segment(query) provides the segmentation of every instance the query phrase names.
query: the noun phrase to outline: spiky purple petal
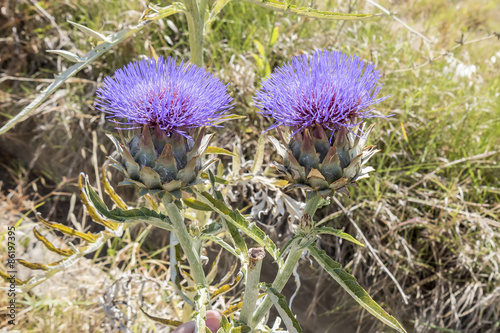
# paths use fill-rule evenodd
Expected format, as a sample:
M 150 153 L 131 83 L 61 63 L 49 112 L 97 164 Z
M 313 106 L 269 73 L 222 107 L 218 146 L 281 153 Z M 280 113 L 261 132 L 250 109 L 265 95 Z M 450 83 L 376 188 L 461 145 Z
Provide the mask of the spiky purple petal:
M 206 126 L 215 126 L 232 106 L 231 104 L 232 99 L 227 92 L 226 86 L 209 72 L 192 64 L 188 64 L 183 61 L 177 67 L 176 60 L 170 57 L 166 59 L 161 56 L 157 59 L 144 59 L 131 63 L 116 71 L 113 77 L 106 77 L 102 87 L 97 90 L 96 108 L 110 115 L 106 116 L 119 124 L 131 125 L 137 127 L 147 126 L 159 128 L 169 133 L 178 133 L 186 137 L 188 129 Z M 125 118 L 125 122 L 120 122 L 117 118 Z
M 262 87 L 257 93 L 254 102 L 264 116 L 272 118 L 276 121 L 268 130 L 272 129 L 281 125 L 293 127 L 297 132 L 314 124 L 319 124 L 331 130 L 335 131 L 341 127 L 351 128 L 357 126 L 356 119 L 379 117 L 372 112 L 371 106 L 384 100 L 389 96 L 376 98 L 382 86 L 377 84 L 380 77 L 380 72 L 376 70 L 373 64 L 365 62 L 356 56 L 351 56 L 339 51 L 328 52 L 327 50 L 314 52 L 311 57 L 305 54 L 292 58 L 291 61 L 278 68 L 263 82 Z

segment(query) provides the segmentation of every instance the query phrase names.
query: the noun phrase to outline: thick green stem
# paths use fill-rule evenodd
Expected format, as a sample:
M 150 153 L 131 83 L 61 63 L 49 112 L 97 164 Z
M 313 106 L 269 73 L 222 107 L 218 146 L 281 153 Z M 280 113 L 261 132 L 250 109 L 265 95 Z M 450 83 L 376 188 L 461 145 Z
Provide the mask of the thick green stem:
M 199 256 L 196 252 L 191 238 L 184 223 L 184 219 L 175 203 L 171 202 L 166 202 L 165 199 L 164 204 L 167 213 L 172 223 L 173 230 L 187 258 L 195 283 L 199 286 L 207 288 L 207 284 L 201 261 Z
M 206 8 L 206 4 L 200 8 L 196 0 L 183 0 L 186 8 L 186 16 L 188 24 L 189 34 L 190 52 L 191 62 L 197 66 L 202 67 L 203 65 L 203 48 L 204 26 L 204 21 Z
M 249 262 L 247 266 L 247 270 L 245 278 L 245 292 L 243 297 L 243 301 L 239 320 L 246 324 L 250 324 L 252 316 L 254 312 L 259 292 L 259 286 L 260 276 L 263 259 L 265 255 L 265 250 L 262 248 L 253 248 L 248 251 Z
M 304 249 L 302 247 L 308 240 L 304 238 L 298 242 L 294 242 L 284 264 L 279 271 L 272 285 L 280 293 L 292 274 L 294 269 L 298 262 Z M 304 228 L 309 226 L 319 204 L 323 200 L 316 192 L 314 196 L 307 201 L 303 216 L 301 222 L 301 227 Z M 264 300 L 258 308 L 252 318 L 251 327 L 254 328 L 262 319 L 266 315 L 267 315 L 272 305 L 272 302 L 269 296 L 266 296 Z

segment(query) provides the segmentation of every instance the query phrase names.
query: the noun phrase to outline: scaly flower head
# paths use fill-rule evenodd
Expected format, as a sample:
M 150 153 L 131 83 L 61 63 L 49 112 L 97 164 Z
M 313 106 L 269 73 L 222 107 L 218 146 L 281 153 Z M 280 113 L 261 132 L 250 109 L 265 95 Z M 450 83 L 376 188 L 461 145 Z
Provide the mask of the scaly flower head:
M 389 96 L 377 97 L 382 85 L 377 85 L 380 74 L 372 64 L 364 62 L 360 58 L 340 52 L 317 51 L 310 56 L 304 55 L 296 57 L 281 67 L 277 68 L 263 83 L 254 100 L 261 113 L 266 117 L 272 118 L 276 121 L 268 130 L 281 126 L 290 134 L 281 137 L 288 145 L 284 146 L 275 139 L 271 139 L 284 159 L 284 165 L 276 165 L 277 169 L 284 174 L 287 179 L 298 186 L 307 187 L 327 196 L 335 191 L 348 193 L 345 185 L 352 184 L 358 180 L 367 177 L 372 168 L 363 166 L 376 151 L 373 146 L 365 147 L 366 139 L 372 127 L 363 133 L 363 119 L 377 117 L 373 112 L 373 105 L 382 101 Z
M 137 127 L 144 125 L 151 127 L 158 127 L 169 134 L 175 133 L 186 135 L 188 129 L 197 128 L 216 125 L 231 106 L 232 99 L 227 92 L 226 87 L 220 80 L 204 69 L 191 64 L 186 64 L 183 60 L 178 67 L 175 59 L 159 57 L 158 59 L 143 59 L 129 64 L 115 72 L 114 78 L 110 77 L 105 78 L 103 87 L 97 90 L 97 99 L 96 106 L 101 110 L 109 114 L 108 118 L 117 119 L 125 119 L 125 123 Z
M 105 78 L 103 87 L 97 90 L 96 106 L 108 115 L 116 124 L 129 125 L 129 138 L 121 143 L 111 137 L 122 158 L 122 162 L 114 161 L 114 166 L 125 173 L 126 178 L 123 184 L 132 184 L 141 187 L 141 193 L 166 191 L 178 196 L 182 195 L 180 191 L 195 183 L 209 162 L 202 164 L 202 157 L 213 135 L 205 135 L 205 127 L 215 126 L 224 120 L 224 113 L 230 109 L 232 100 L 222 82 L 206 70 L 183 62 L 177 67 L 175 59 L 158 57 L 158 59 L 145 59 L 129 64 L 115 72 L 114 78 L 109 77 Z

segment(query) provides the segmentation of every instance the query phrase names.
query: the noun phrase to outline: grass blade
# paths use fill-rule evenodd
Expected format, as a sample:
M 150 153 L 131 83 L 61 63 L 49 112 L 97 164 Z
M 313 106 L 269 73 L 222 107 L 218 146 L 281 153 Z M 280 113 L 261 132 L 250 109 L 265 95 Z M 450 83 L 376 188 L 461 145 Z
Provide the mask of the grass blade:
M 380 307 L 358 283 L 354 277 L 343 270 L 341 265 L 336 262 L 323 251 L 318 249 L 315 245 L 311 245 L 307 248 L 320 266 L 327 271 L 334 280 L 341 285 L 343 289 L 347 291 L 359 304 L 379 320 L 401 333 L 406 333 L 405 330 L 397 320 Z

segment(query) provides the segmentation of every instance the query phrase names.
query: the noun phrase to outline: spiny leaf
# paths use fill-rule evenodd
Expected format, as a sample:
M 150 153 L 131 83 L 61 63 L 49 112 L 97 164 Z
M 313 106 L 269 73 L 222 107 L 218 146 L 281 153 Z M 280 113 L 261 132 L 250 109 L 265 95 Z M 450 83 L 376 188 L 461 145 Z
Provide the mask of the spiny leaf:
M 193 198 L 185 198 L 187 199 L 182 199 L 183 203 L 187 206 L 196 210 L 205 211 L 211 211 L 213 210 L 209 206 L 202 202 Z
M 241 309 L 243 302 L 240 302 L 235 305 L 233 305 L 226 309 L 222 314 L 226 316 L 229 316 L 238 311 Z
M 137 209 L 129 209 L 125 210 L 117 208 L 112 210 L 109 210 L 102 200 L 89 184 L 86 178 L 86 187 L 85 185 L 86 195 L 93 206 L 100 214 L 109 219 L 117 222 L 126 223 L 146 222 L 162 229 L 171 230 L 169 217 L 144 207 Z
M 318 249 L 315 245 L 311 245 L 308 247 L 309 251 L 322 268 L 326 270 L 332 277 L 339 284 L 364 308 L 374 316 L 385 324 L 402 333 L 406 333 L 405 329 L 400 324 L 397 320 L 380 307 L 358 283 L 354 277 L 343 270 L 341 265 L 336 262 L 323 251 Z
M 200 199 L 210 206 L 215 211 L 222 216 L 225 220 L 241 230 L 269 252 L 276 261 L 279 255 L 279 251 L 274 243 L 264 231 L 263 231 L 253 223 L 249 223 L 241 214 L 238 210 L 231 210 L 223 201 L 215 199 L 207 192 L 200 193 Z
M 0 271 L 0 277 L 2 277 L 7 283 L 11 283 L 12 281 L 10 280 L 14 279 L 14 284 L 19 286 L 25 284 L 26 282 L 27 281 L 22 281 L 6 273 L 1 270 Z
M 75 252 L 75 251 L 71 249 L 65 250 L 57 248 L 49 241 L 42 235 L 40 234 L 36 228 L 35 229 L 34 227 L 33 232 L 36 238 L 44 244 L 49 250 L 58 254 L 64 256 L 68 257 L 76 253 Z
M 364 247 L 364 244 L 360 243 L 360 242 L 350 235 L 341 231 L 341 230 L 334 229 L 330 227 L 319 227 L 321 228 L 316 228 L 315 231 L 319 234 L 330 234 L 349 241 L 356 244 Z
M 98 223 L 112 230 L 116 230 L 119 226 L 117 224 L 109 220 L 104 219 L 90 203 L 90 199 L 86 190 L 84 186 L 84 176 L 82 172 L 79 177 L 79 181 L 78 181 L 81 200 L 94 222 Z
M 215 176 L 214 177 L 214 182 L 220 184 L 228 184 L 228 181 L 222 178 Z M 208 174 L 204 172 L 204 173 L 201 174 L 201 178 L 203 179 L 210 180 L 210 178 L 209 174 Z
M 47 50 L 48 53 L 51 53 L 59 55 L 68 60 L 73 62 L 77 63 L 82 61 L 80 57 L 73 53 L 65 50 Z
M 87 27 L 77 23 L 68 20 L 68 24 L 69 23 L 81 31 L 87 34 L 88 35 L 105 42 L 110 42 L 110 39 L 107 37 L 98 32 L 95 31 Z
M 299 16 L 324 19 L 335 20 L 352 20 L 368 18 L 373 16 L 373 14 L 351 14 L 337 13 L 326 11 L 322 11 L 318 10 L 308 7 L 300 7 L 293 5 L 288 5 L 281 1 L 273 0 L 267 0 L 264 2 L 260 0 L 245 0 L 248 2 L 273 10 L 289 14 L 295 14 Z
M 18 263 L 30 269 L 35 270 L 41 270 L 46 271 L 50 269 L 45 266 L 45 265 L 38 263 L 34 263 L 28 262 L 22 259 L 18 259 Z
M 125 210 L 129 208 L 127 204 L 122 200 L 120 196 L 117 195 L 114 189 L 109 182 L 107 178 L 105 165 L 103 165 L 101 170 L 102 174 L 102 184 L 103 182 L 105 192 L 118 207 Z
M 206 233 L 208 234 L 204 234 L 200 235 L 200 238 L 203 239 L 210 240 L 218 244 L 225 249 L 230 253 L 237 257 L 239 257 L 235 250 L 235 249 L 222 239 L 219 237 Z
M 270 285 L 268 285 L 265 290 L 267 294 L 270 298 L 276 308 L 277 309 L 287 328 L 290 333 L 301 333 L 302 331 L 301 327 L 297 320 L 294 316 L 287 304 L 286 298 Z
M 210 146 L 205 150 L 205 154 L 215 154 L 231 156 L 236 156 L 235 154 L 225 149 L 217 147 Z
M 235 279 L 232 283 L 228 284 L 222 286 L 214 292 L 211 296 L 211 300 L 215 299 L 217 297 L 235 288 L 236 286 L 242 278 L 243 277 L 243 273 L 241 272 L 239 272 Z
M 170 320 L 165 318 L 156 317 L 149 314 L 141 307 L 140 310 L 150 319 L 160 323 L 174 327 L 177 327 L 183 324 L 182 322 L 174 320 Z
M 48 227 L 61 232 L 67 235 L 72 236 L 78 237 L 88 242 L 89 243 L 95 243 L 99 236 L 91 234 L 92 233 L 83 233 L 73 229 L 64 225 L 48 221 L 43 218 L 40 213 L 36 214 L 38 220 Z

